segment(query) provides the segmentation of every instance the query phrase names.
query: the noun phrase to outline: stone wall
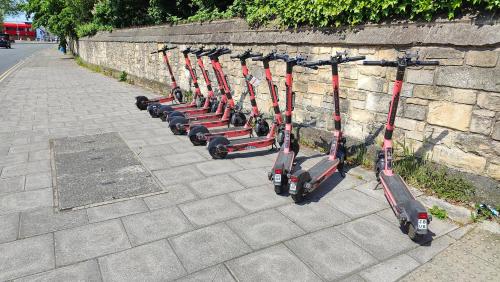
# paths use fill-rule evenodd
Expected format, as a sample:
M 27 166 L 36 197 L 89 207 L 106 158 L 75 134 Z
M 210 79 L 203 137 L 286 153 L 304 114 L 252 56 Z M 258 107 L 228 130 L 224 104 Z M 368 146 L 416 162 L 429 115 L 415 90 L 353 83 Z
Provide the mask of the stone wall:
M 383 25 L 366 26 L 349 30 L 306 30 L 282 31 L 270 29 L 251 30 L 244 21 L 222 21 L 209 24 L 193 24 L 116 30 L 111 33 L 103 32 L 75 43 L 73 48 L 84 61 L 121 71 L 125 71 L 134 76 L 167 84 L 167 72 L 160 56 L 148 54 L 161 47 L 163 42 L 169 42 L 181 49 L 187 46 L 227 46 L 237 53 L 248 48 L 265 53 L 273 49 L 293 55 L 302 54 L 313 60 L 326 58 L 334 52 L 347 49 L 352 55 L 366 55 L 367 59 L 394 59 L 400 50 L 410 49 L 419 52 L 421 58 L 440 61 L 441 65 L 437 67 L 413 67 L 407 70 L 400 104 L 397 115 L 395 139 L 413 148 L 420 154 L 426 154 L 435 161 L 460 170 L 490 177 L 500 181 L 500 25 L 498 21 L 480 22 L 464 20 L 453 22 L 418 24 Z M 359 63 L 341 65 L 340 71 L 342 123 L 346 135 L 357 140 L 381 139 L 393 82 L 395 78 L 395 69 L 364 66 Z M 327 136 L 326 130 L 332 130 L 332 91 L 330 69 L 311 70 L 297 67 L 294 72 L 294 87 L 296 94 L 296 105 L 293 119 L 298 123 L 315 121 L 315 130 L 305 130 L 318 141 Z M 235 93 L 241 93 L 243 84 L 239 62 L 230 60 L 228 56 L 223 56 L 221 61 Z M 176 74 L 181 86 L 186 89 L 190 86 L 185 74 L 182 55 L 175 50 L 169 53 Z M 281 62 L 273 62 L 271 68 L 283 102 L 285 65 Z M 258 89 L 258 106 L 266 112 L 272 112 L 267 86 L 263 83 Z M 249 61 L 250 72 L 263 81 L 264 76 L 261 64 Z

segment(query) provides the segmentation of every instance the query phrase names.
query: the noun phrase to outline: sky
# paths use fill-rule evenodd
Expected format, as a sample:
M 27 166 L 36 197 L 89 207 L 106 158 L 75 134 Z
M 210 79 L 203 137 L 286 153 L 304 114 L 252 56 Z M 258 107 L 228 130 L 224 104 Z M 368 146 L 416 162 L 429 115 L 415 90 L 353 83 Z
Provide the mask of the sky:
M 20 13 L 20 14 L 12 16 L 13 15 L 9 15 L 5 16 L 4 21 L 9 22 L 23 22 L 27 21 L 26 18 L 25 13 Z

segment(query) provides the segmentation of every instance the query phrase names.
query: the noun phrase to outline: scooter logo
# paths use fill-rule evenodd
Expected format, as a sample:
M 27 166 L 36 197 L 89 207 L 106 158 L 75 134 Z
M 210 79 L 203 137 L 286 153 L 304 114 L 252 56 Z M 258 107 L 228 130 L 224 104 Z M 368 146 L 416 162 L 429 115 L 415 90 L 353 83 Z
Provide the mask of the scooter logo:
M 250 149 L 255 149 L 258 147 L 252 146 L 248 146 L 246 147 L 244 148 L 249 150 Z
M 392 166 L 393 152 L 392 148 L 386 148 L 385 155 L 386 153 L 386 166 L 388 170 L 392 170 Z
M 284 144 L 285 148 L 288 148 L 290 143 L 290 133 L 287 131 L 285 131 L 285 135 Z

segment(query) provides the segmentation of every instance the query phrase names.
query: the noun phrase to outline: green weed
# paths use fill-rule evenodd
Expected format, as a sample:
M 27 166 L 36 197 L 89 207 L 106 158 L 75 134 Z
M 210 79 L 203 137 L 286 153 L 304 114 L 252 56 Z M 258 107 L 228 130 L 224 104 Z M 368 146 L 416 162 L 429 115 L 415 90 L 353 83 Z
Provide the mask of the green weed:
M 119 76 L 119 81 L 123 82 L 127 81 L 127 73 L 128 72 L 122 71 Z
M 446 210 L 439 207 L 435 205 L 433 207 L 429 209 L 429 212 L 435 217 L 442 220 L 447 218 L 448 216 Z

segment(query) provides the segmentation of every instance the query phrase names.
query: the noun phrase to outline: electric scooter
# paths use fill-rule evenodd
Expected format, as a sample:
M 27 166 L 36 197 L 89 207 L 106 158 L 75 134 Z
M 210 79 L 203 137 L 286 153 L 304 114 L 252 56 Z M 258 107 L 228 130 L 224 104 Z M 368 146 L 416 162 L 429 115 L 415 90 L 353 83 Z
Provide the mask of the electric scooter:
M 198 65 L 204 78 L 207 88 L 208 96 L 200 101 L 203 106 L 198 108 L 175 109 L 171 108 L 162 108 L 163 112 L 159 114 L 162 121 L 168 121 L 175 116 L 198 115 L 210 112 L 215 110 L 214 104 L 216 104 L 216 99 L 211 83 L 208 73 L 204 65 L 202 54 L 206 52 L 203 46 L 198 49 L 194 49 L 189 52 L 196 56 Z
M 199 107 L 197 100 L 199 99 L 203 99 L 203 96 L 199 87 L 196 74 L 192 67 L 192 65 L 188 55 L 191 50 L 190 46 L 181 51 L 185 60 L 185 67 L 188 71 L 193 82 L 193 85 L 195 89 L 192 102 L 188 105 L 182 105 L 176 106 L 156 104 L 149 106 L 148 110 L 153 118 L 160 118 L 163 112 L 168 111 L 179 110 Z
M 221 55 L 228 54 L 232 51 L 226 48 L 220 48 L 209 54 L 207 54 L 211 60 L 213 65 L 216 76 L 218 76 L 218 80 L 222 82 L 223 96 L 223 102 L 226 101 L 225 109 L 220 119 L 207 118 L 194 121 L 182 116 L 178 116 L 174 118 L 169 122 L 169 126 L 172 132 L 177 135 L 186 134 L 192 126 L 202 125 L 208 128 L 214 127 L 227 126 L 231 120 L 235 121 L 235 126 L 241 126 L 245 124 L 246 120 L 246 116 L 241 113 L 235 113 L 234 110 L 235 106 L 230 89 L 220 63 L 219 58 Z M 232 118 L 231 114 L 237 114 L 238 118 Z M 214 113 L 215 115 L 219 113 Z
M 214 159 L 223 159 L 231 152 L 241 151 L 270 146 L 275 149 L 276 141 L 276 137 L 281 128 L 283 122 L 278 102 L 278 91 L 277 86 L 273 83 L 270 69 L 269 62 L 280 59 L 285 58 L 285 55 L 276 54 L 273 50 L 272 52 L 262 57 L 253 58 L 252 61 L 262 61 L 265 71 L 266 79 L 269 88 L 274 110 L 274 121 L 269 132 L 266 136 L 251 137 L 238 139 L 234 139 L 230 140 L 222 136 L 215 137 L 210 140 L 207 147 L 210 154 Z
M 257 136 L 266 136 L 269 132 L 269 125 L 260 113 L 255 100 L 255 90 L 250 80 L 253 78 L 249 73 L 246 63 L 247 58 L 261 57 L 262 53 L 252 53 L 250 48 L 241 54 L 231 56 L 232 59 L 239 59 L 241 64 L 243 76 L 246 84 L 247 91 L 242 94 L 239 101 L 234 110 L 240 112 L 242 109 L 243 100 L 248 92 L 250 95 L 250 101 L 252 108 L 251 113 L 244 126 L 239 126 L 223 128 L 218 128 L 209 130 L 204 126 L 191 126 L 188 136 L 193 145 L 205 145 L 212 138 L 219 136 L 223 136 L 228 138 L 248 135 L 252 136 L 253 132 L 253 123 L 255 118 L 255 131 Z
M 292 132 L 292 114 L 294 106 L 294 98 L 295 94 L 292 87 L 293 83 L 293 67 L 305 60 L 301 57 L 290 57 L 287 55 L 283 55 L 278 58 L 286 62 L 286 99 L 285 122 L 284 139 L 272 169 L 268 174 L 268 179 L 274 183 L 274 189 L 276 194 L 281 194 L 286 191 L 288 184 L 288 174 L 292 172 L 294 161 L 299 151 L 299 144 L 297 138 L 295 138 Z
M 407 52 L 403 56 L 399 57 L 394 61 L 364 61 L 363 65 L 372 65 L 386 67 L 397 67 L 397 72 L 385 130 L 383 148 L 378 152 L 375 164 L 376 176 L 378 181 L 382 184 L 385 196 L 399 221 L 402 228 L 412 240 L 417 241 L 424 235 L 428 233 L 428 225 L 432 219 L 423 205 L 413 197 L 407 185 L 401 177 L 393 172 L 393 150 L 392 137 L 395 126 L 395 119 L 406 68 L 409 66 L 432 66 L 439 65 L 439 61 L 422 61 L 418 60 L 418 54 L 412 54 Z
M 171 81 L 171 88 L 170 95 L 167 97 L 150 99 L 145 96 L 136 96 L 136 105 L 139 110 L 146 110 L 149 104 L 158 103 L 158 104 L 162 103 L 171 102 L 177 100 L 180 104 L 183 98 L 183 94 L 180 88 L 177 84 L 171 68 L 169 60 L 166 51 L 174 49 L 178 47 L 169 47 L 165 44 L 164 48 L 151 53 L 152 54 L 162 53 L 164 62 L 167 66 L 170 75 Z
M 341 128 L 341 120 L 339 98 L 339 86 L 338 65 L 344 63 L 361 60 L 365 60 L 365 56 L 348 57 L 347 52 L 337 52 L 336 56 L 331 56 L 329 60 L 321 60 L 314 62 L 301 62 L 299 65 L 310 68 L 316 69 L 320 66 L 327 65 L 331 66 L 332 72 L 333 95 L 334 105 L 334 114 L 333 112 L 334 126 L 333 137 L 330 146 L 330 151 L 328 157 L 323 159 L 308 170 L 298 170 L 289 176 L 289 193 L 295 203 L 301 202 L 307 194 L 312 192 L 317 188 L 327 179 L 337 171 L 344 177 L 343 167 L 346 155 L 346 150 L 345 146 L 346 140 L 343 136 Z

